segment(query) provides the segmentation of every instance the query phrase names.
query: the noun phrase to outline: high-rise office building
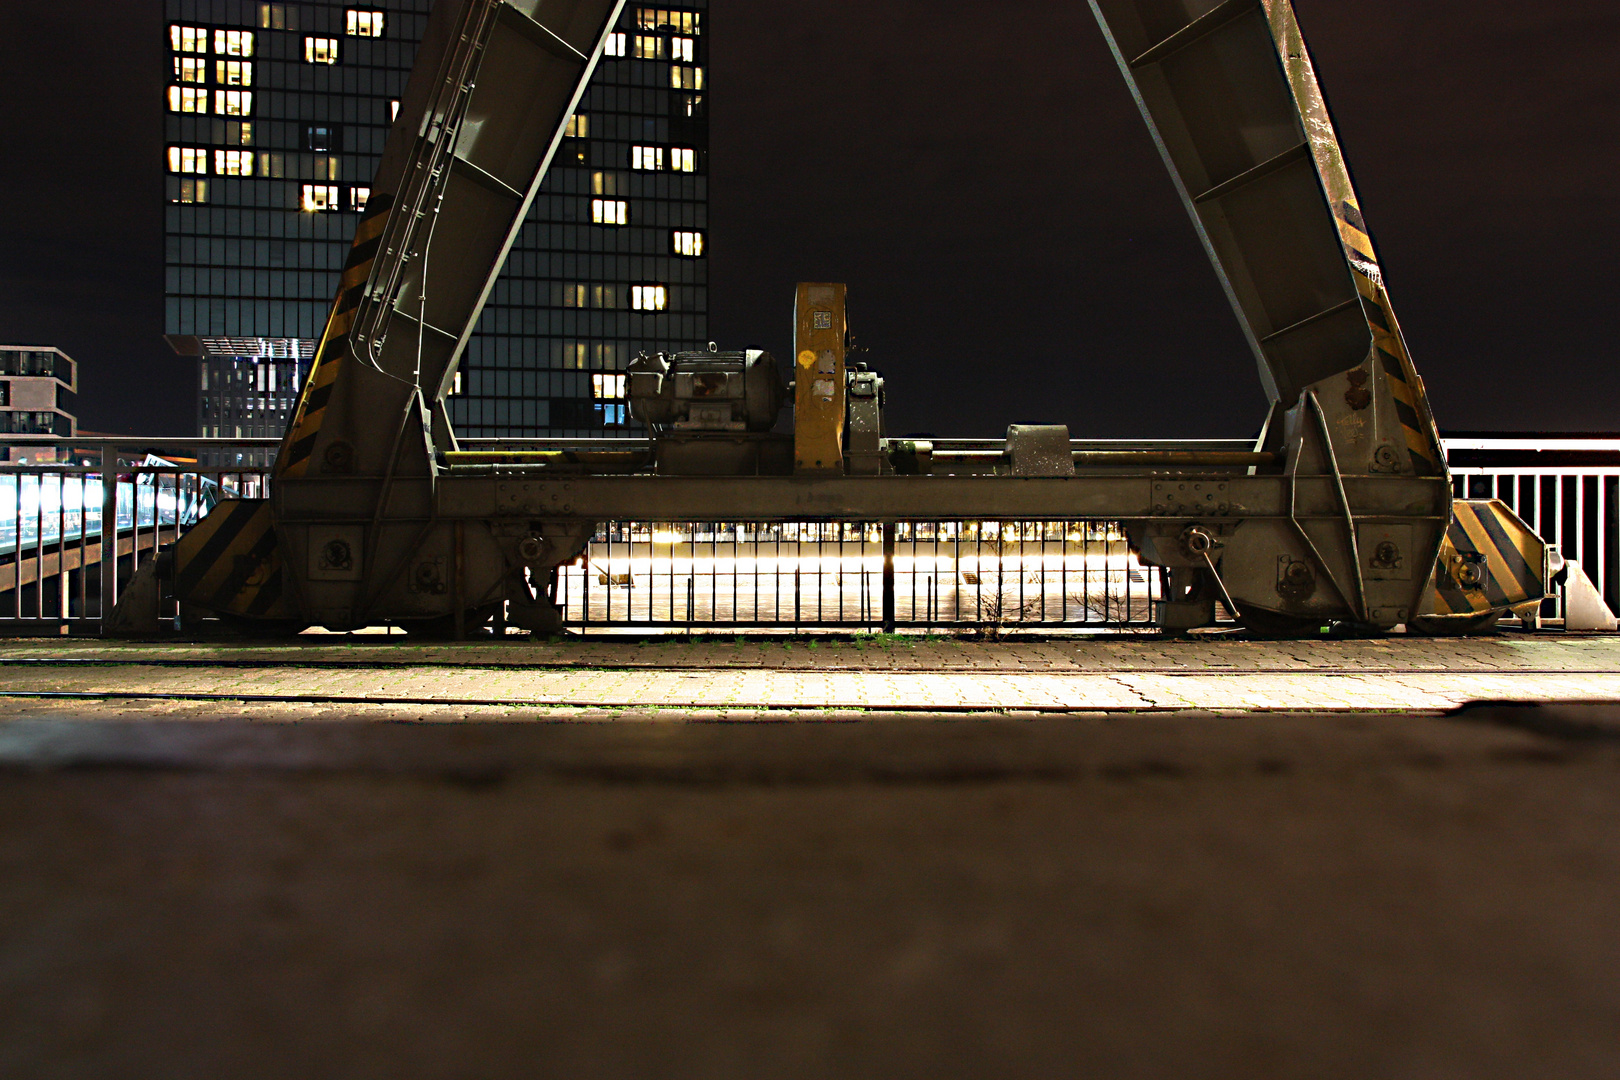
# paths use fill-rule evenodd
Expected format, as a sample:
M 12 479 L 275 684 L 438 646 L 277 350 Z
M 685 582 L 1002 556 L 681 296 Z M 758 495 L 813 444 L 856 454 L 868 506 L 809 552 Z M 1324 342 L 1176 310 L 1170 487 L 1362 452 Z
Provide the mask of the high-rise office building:
M 425 27 L 432 0 L 397 0 L 360 6 L 323 0 L 266 4 L 247 0 L 166 0 L 171 71 L 166 96 L 166 335 L 178 352 L 199 357 L 199 430 L 206 437 L 279 436 L 324 327 L 343 260 Z M 462 437 L 628 434 L 622 369 L 639 350 L 701 349 L 707 340 L 706 0 L 676 8 L 628 6 L 519 236 L 467 351 L 449 414 Z

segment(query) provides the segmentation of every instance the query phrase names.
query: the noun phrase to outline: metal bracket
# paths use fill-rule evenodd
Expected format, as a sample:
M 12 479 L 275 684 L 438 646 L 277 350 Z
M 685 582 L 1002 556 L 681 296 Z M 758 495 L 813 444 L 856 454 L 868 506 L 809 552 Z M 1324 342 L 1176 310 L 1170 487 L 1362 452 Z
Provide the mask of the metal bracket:
M 1344 484 L 1343 477 L 1332 442 L 1331 433 L 1324 413 L 1314 390 L 1307 390 L 1305 396 L 1317 423 L 1317 429 L 1331 470 L 1337 496 L 1344 516 L 1352 565 L 1354 569 L 1356 591 L 1354 607 L 1363 621 L 1368 620 L 1368 608 L 1364 577 L 1361 564 L 1355 519 Z M 1332 579 L 1333 571 L 1324 564 L 1324 568 Z
M 1210 533 L 1198 527 L 1189 527 L 1183 534 L 1183 545 L 1190 552 L 1201 557 L 1220 590 L 1224 602 L 1228 610 L 1235 619 L 1239 616 L 1239 610 L 1212 559 L 1211 552 L 1219 549 L 1220 545 Z

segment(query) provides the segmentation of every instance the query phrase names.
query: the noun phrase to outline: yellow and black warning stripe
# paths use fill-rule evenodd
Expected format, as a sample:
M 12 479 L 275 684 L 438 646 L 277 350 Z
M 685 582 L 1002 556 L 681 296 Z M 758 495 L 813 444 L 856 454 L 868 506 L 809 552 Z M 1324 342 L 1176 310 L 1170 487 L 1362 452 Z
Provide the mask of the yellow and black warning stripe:
M 1373 331 L 1374 345 L 1392 393 L 1407 447 L 1414 456 L 1436 473 L 1442 470 L 1443 457 L 1439 448 L 1423 386 L 1408 353 L 1382 282 L 1382 274 L 1373 244 L 1358 205 L 1351 199 L 1340 203 L 1337 214 L 1341 238 L 1352 266 L 1366 316 Z
M 376 192 L 369 199 L 341 276 L 338 293 L 321 342 L 278 455 L 275 475 L 298 478 L 306 472 L 337 380 L 349 351 L 349 334 L 356 310 L 364 297 L 393 204 L 392 195 Z
M 228 500 L 218 503 L 207 516 L 179 540 L 175 549 L 175 596 L 183 603 L 198 605 L 217 612 L 267 619 L 292 617 L 295 613 L 289 597 L 284 594 L 283 566 L 268 500 Z
M 1441 547 L 1435 573 L 1433 615 L 1472 615 L 1513 608 L 1545 597 L 1545 544 L 1504 504 L 1496 500 L 1456 500 L 1453 505 L 1453 517 Z

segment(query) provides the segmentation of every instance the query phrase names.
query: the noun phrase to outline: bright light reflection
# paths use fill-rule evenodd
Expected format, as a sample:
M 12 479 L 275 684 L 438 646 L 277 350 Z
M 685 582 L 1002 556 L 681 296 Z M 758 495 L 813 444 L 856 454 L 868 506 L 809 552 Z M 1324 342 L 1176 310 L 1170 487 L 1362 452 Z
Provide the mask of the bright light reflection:
M 879 556 L 819 556 L 741 558 L 702 556 L 591 558 L 589 565 L 591 572 L 616 576 L 665 577 L 671 575 L 768 576 L 784 574 L 883 574 L 883 558 Z M 983 575 L 1061 574 L 1066 571 L 1069 575 L 1122 574 L 1143 569 L 1135 554 L 1111 554 L 983 557 L 968 557 L 956 560 L 946 556 L 895 556 L 895 573 L 901 576 L 965 572 Z M 676 544 L 675 534 L 654 533 L 653 544 Z

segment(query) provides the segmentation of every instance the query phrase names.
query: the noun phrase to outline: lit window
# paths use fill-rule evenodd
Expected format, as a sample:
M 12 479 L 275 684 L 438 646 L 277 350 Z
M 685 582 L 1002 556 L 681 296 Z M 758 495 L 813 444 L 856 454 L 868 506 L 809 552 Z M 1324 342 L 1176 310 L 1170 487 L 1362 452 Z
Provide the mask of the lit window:
M 637 28 L 645 30 L 666 30 L 685 35 L 701 35 L 701 13 L 669 9 L 639 8 L 637 12 Z
M 261 29 L 297 30 L 297 9 L 287 4 L 261 3 L 259 7 L 259 25 Z
M 224 30 L 215 30 L 214 35 L 214 52 L 219 55 L 247 58 L 254 56 L 254 34 L 250 31 Z
M 616 174 L 604 172 L 594 172 L 592 176 L 592 194 L 599 195 L 616 196 L 618 193 L 618 178 Z
M 350 188 L 350 199 L 349 210 L 357 212 L 364 211 L 370 195 L 370 187 L 357 187 Z
M 185 87 L 170 86 L 169 91 L 169 107 L 171 111 L 189 113 L 206 113 L 208 109 L 208 90 Z
M 677 61 L 694 62 L 696 58 L 696 50 L 695 39 L 678 37 L 672 39 L 670 51 L 671 59 Z
M 649 60 L 661 60 L 665 58 L 665 38 L 649 35 L 637 35 L 634 42 L 634 55 L 636 59 Z
M 313 163 L 313 178 L 322 181 L 336 181 L 340 179 L 340 158 L 333 156 L 316 156 Z
M 302 210 L 309 212 L 320 212 L 336 210 L 338 206 L 338 187 L 331 185 L 311 185 L 307 184 L 302 186 Z
M 622 426 L 628 423 L 627 405 L 622 404 L 597 404 L 595 408 L 604 426 Z
M 672 246 L 674 255 L 691 258 L 698 258 L 704 256 L 704 234 L 700 231 L 675 231 L 672 235 Z
M 611 310 L 621 308 L 620 287 L 613 285 L 591 285 L 568 283 L 557 286 L 558 291 L 557 295 L 560 306 L 567 308 L 593 308 Z
M 631 165 L 634 170 L 655 171 L 663 170 L 665 166 L 664 149 L 656 147 L 632 146 Z
M 225 122 L 216 124 L 215 139 L 231 146 L 253 146 L 253 125 L 249 122 Z
M 697 151 L 690 149 L 675 148 L 670 151 L 672 170 L 680 172 L 693 173 L 697 171 Z
M 207 202 L 207 183 L 204 179 L 188 179 L 180 180 L 178 202 L 184 204 L 201 204 Z
M 335 126 L 322 124 L 306 126 L 305 141 L 306 148 L 312 151 L 321 152 L 333 151 L 339 149 L 337 136 L 338 130 Z
M 706 110 L 703 94 L 681 94 L 679 98 L 678 107 L 687 118 L 700 118 L 706 116 Z
M 215 150 L 214 155 L 215 174 L 231 176 L 252 176 L 254 156 L 251 152 L 236 150 Z
M 320 37 L 305 37 L 305 58 L 307 63 L 317 64 L 336 64 L 338 57 L 338 42 L 336 38 Z
M 382 38 L 384 29 L 384 13 L 380 11 L 347 9 L 346 14 L 346 33 L 351 36 Z
M 603 225 L 621 226 L 627 224 L 627 203 L 621 200 L 592 199 L 592 223 Z
M 173 51 L 185 53 L 206 53 L 208 49 L 208 30 L 201 28 L 175 25 L 171 27 L 171 47 Z
M 570 116 L 564 133 L 569 137 L 587 138 L 589 133 L 589 116 L 577 114 Z
M 176 173 L 191 174 L 206 174 L 208 170 L 208 151 L 204 149 L 170 146 L 168 150 L 169 171 Z
M 704 71 L 702 67 L 695 67 L 679 65 L 673 65 L 671 69 L 671 85 L 673 89 L 694 90 L 702 90 L 704 82 Z
M 399 100 L 392 100 L 390 103 L 390 122 L 396 121 L 399 114 L 401 104 Z
M 286 178 L 286 155 L 279 153 L 266 153 L 259 155 L 260 169 L 260 176 L 268 178 Z
M 252 93 L 247 91 L 215 91 L 214 96 L 215 111 L 216 115 L 239 116 L 251 115 Z
M 624 57 L 626 54 L 627 34 L 620 32 L 608 34 L 606 38 L 604 52 L 607 57 Z
M 174 75 L 177 81 L 184 83 L 205 83 L 207 79 L 207 62 L 201 59 L 177 57 L 173 60 L 174 68 Z
M 592 379 L 594 397 L 599 400 L 616 400 L 625 398 L 626 375 L 622 374 L 593 374 Z
M 667 287 L 660 285 L 637 285 L 632 287 L 632 306 L 633 310 L 652 311 L 663 311 L 667 309 L 668 303 Z
M 216 61 L 216 82 L 228 86 L 252 86 L 253 64 L 249 61 Z

